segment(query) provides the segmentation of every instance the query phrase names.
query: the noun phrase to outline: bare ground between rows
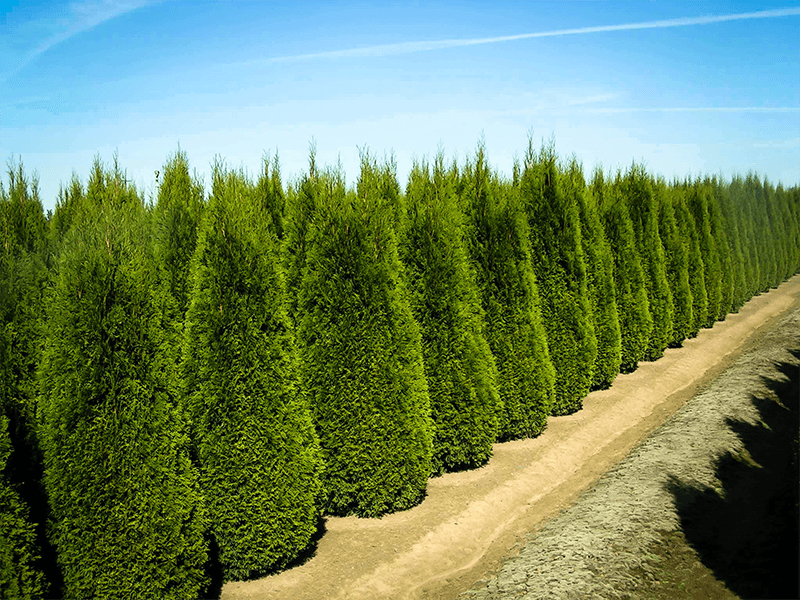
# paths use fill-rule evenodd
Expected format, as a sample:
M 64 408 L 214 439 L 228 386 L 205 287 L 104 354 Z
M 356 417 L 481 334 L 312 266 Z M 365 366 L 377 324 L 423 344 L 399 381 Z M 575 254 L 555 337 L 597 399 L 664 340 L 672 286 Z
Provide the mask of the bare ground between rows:
M 325 598 L 371 599 L 384 598 L 425 599 L 454 598 L 488 573 L 499 569 L 540 526 L 574 503 L 579 496 L 717 375 L 760 339 L 784 314 L 797 307 L 800 297 L 800 276 L 796 276 L 779 287 L 752 299 L 737 313 L 705 330 L 678 349 L 668 349 L 659 361 L 643 364 L 633 373 L 618 376 L 611 389 L 590 393 L 578 414 L 550 419 L 545 433 L 534 439 L 496 444 L 490 464 L 476 470 L 446 475 L 430 480 L 426 499 L 418 507 L 378 519 L 328 518 L 314 554 L 307 562 L 278 574 L 252 581 L 227 583 L 221 592 L 224 599 L 242 598 L 310 600 Z
M 744 352 L 736 361 L 585 492 L 572 506 L 538 528 L 518 554 L 463 594 L 460 600 L 568 600 L 575 599 L 668 600 L 795 599 L 800 597 L 800 514 L 800 472 L 798 466 L 800 423 L 800 308 L 796 308 L 767 331 L 753 348 Z

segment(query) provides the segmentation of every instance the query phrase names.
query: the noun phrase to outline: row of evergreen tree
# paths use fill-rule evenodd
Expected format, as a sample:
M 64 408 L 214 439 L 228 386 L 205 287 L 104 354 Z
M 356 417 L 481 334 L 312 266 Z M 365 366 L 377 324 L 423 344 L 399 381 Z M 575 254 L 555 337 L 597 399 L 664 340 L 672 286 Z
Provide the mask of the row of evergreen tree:
M 715 177 L 666 183 L 637 164 L 609 176 L 597 168 L 588 184 L 577 160 L 560 161 L 551 142 L 537 151 L 531 145 L 508 181 L 491 169 L 482 145 L 464 165 L 446 164 L 443 155 L 415 164 L 403 192 L 393 163 L 364 155 L 356 188 L 348 189 L 341 169 L 319 169 L 312 149 L 309 170 L 289 187 L 281 183 L 277 160 L 266 160 L 257 180 L 215 163 L 209 198 L 180 150 L 167 161 L 157 198 L 147 201 L 125 178 L 116 160 L 109 168 L 96 159 L 86 186 L 76 177 L 60 191 L 55 211 L 44 214 L 37 186 L 13 161 L 0 194 L 0 594 L 4 597 L 196 597 L 211 594 L 221 580 L 250 578 L 286 567 L 312 544 L 323 515 L 378 516 L 420 503 L 430 476 L 484 465 L 495 442 L 537 436 L 551 416 L 577 412 L 589 390 L 608 387 L 619 372 L 629 372 L 738 310 L 751 297 L 776 286 L 800 268 L 800 189 L 776 187 L 752 174 L 725 182 Z

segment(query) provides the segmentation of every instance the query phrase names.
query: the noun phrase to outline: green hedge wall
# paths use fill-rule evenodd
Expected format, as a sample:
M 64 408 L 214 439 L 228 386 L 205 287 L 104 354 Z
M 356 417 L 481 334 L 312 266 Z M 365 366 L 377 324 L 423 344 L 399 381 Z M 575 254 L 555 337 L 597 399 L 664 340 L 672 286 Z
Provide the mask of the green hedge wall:
M 85 186 L 76 175 L 60 190 L 54 211 L 45 215 L 36 184 L 13 159 L 0 190 L 0 597 L 206 597 L 221 580 L 251 578 L 286 567 L 311 549 L 324 514 L 372 517 L 412 507 L 424 498 L 429 476 L 485 464 L 496 442 L 539 435 L 550 416 L 578 410 L 588 390 L 610 386 L 615 377 L 677 345 L 798 272 L 800 265 L 800 193 L 751 174 L 725 181 L 715 176 L 665 182 L 636 164 L 607 181 L 598 167 L 588 186 L 578 160 L 559 161 L 552 143 L 534 154 L 530 141 L 525 159 L 506 180 L 490 167 L 482 144 L 466 164 L 418 161 L 403 189 L 393 155 L 380 164 L 364 151 L 357 185 L 347 186 L 342 169 L 318 168 L 313 146 L 308 173 L 284 185 L 276 157 L 265 159 L 256 181 L 216 163 L 209 200 L 181 149 L 168 158 L 157 195 L 146 201 L 114 160 L 109 169 L 96 157 Z

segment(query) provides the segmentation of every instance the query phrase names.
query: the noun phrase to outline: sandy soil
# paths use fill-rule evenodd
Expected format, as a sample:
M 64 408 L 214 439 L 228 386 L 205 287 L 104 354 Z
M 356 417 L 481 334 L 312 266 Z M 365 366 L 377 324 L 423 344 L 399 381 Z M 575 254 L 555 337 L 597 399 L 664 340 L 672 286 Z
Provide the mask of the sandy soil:
M 314 555 L 303 564 L 260 580 L 227 583 L 222 590 L 223 599 L 250 598 L 305 600 L 327 598 L 369 599 L 386 598 L 454 598 L 490 572 L 498 571 L 538 529 L 553 521 L 553 517 L 574 504 L 582 493 L 631 452 L 647 436 L 676 413 L 699 390 L 727 368 L 797 304 L 800 297 L 800 275 L 774 290 L 753 299 L 739 312 L 685 343 L 684 348 L 667 350 L 664 357 L 654 363 L 642 363 L 635 373 L 618 376 L 612 388 L 590 394 L 584 401 L 584 409 L 574 415 L 550 418 L 546 431 L 536 439 L 496 444 L 490 464 L 477 470 L 446 475 L 430 480 L 427 499 L 418 507 L 378 519 L 328 518 Z M 527 593 L 521 586 L 508 598 Z M 513 585 L 523 586 L 522 576 L 518 574 Z M 485 581 L 474 592 L 489 588 Z
M 519 554 L 459 597 L 463 600 L 625 599 L 630 600 L 734 600 L 738 598 L 792 599 L 800 597 L 798 586 L 798 483 L 798 436 L 800 425 L 800 309 L 795 309 L 771 328 L 753 348 L 744 352 L 733 364 L 583 494 L 575 504 L 533 532 Z

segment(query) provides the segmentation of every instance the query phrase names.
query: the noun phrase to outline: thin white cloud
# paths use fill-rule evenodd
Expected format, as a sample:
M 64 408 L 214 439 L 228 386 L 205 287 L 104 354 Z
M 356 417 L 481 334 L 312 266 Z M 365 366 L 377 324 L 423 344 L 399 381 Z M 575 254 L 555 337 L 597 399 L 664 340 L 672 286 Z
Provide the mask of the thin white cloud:
M 10 62 L 14 63 L 10 70 L 4 73 L 0 73 L 0 84 L 18 73 L 35 59 L 55 46 L 79 34 L 90 30 L 105 22 L 154 2 L 154 0 L 77 0 L 69 3 L 58 18 L 41 19 L 33 23 L 27 22 L 19 29 L 30 29 L 47 32 L 45 38 L 32 41 L 34 47 L 20 56 L 11 58 Z M 7 38 L 12 38 L 17 32 L 13 32 Z
M 597 33 L 703 25 L 742 20 L 796 16 L 800 15 L 800 8 L 785 8 L 751 12 L 713 16 L 691 17 L 634 23 L 576 28 L 493 37 L 466 39 L 454 39 L 427 41 L 415 41 L 315 53 L 276 57 L 264 60 L 249 61 L 239 64 L 294 62 L 308 60 L 365 57 L 371 58 L 421 52 L 442 49 L 540 38 Z

